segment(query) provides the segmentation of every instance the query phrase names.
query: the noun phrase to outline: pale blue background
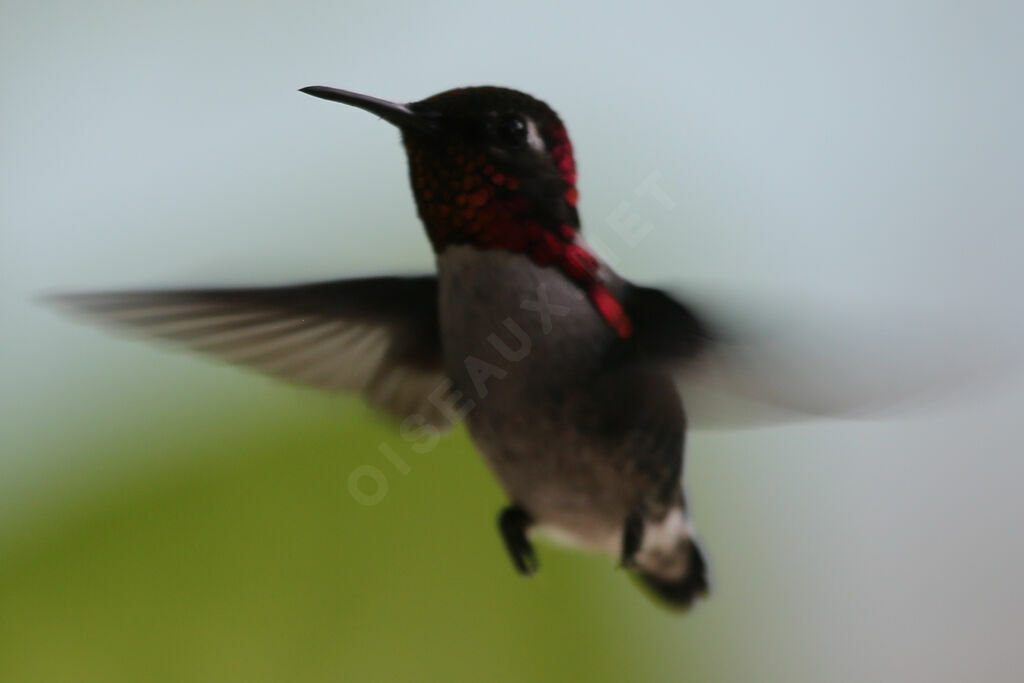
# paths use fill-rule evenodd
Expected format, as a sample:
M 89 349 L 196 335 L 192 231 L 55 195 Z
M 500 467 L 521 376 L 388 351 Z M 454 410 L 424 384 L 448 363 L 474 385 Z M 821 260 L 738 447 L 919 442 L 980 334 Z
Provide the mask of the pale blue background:
M 844 2 L 595 3 L 331 2 L 28 3 L 5 0 L 0 7 L 0 449 L 0 529 L 21 527 L 63 501 L 175 468 L 136 448 L 88 458 L 68 444 L 112 438 L 126 423 L 161 418 L 168 429 L 189 431 L 199 412 L 258 433 L 263 401 L 303 402 L 307 394 L 76 325 L 31 302 L 37 292 L 145 285 L 284 281 L 428 269 L 432 256 L 415 218 L 396 132 L 371 117 L 298 94 L 296 88 L 322 83 L 407 101 L 458 85 L 497 84 L 523 89 L 550 102 L 569 125 L 580 171 L 581 209 L 587 232 L 603 242 L 624 274 L 649 281 L 714 279 L 740 289 L 768 283 L 829 294 L 918 301 L 932 309 L 985 310 L 991 328 L 965 330 L 965 338 L 1019 337 L 1024 237 L 1024 98 L 1020 3 Z M 636 625 L 638 673 L 670 679 L 689 665 L 670 658 L 679 638 L 706 640 L 707 661 L 695 668 L 716 680 L 1012 681 L 1022 668 L 1024 536 L 1020 529 L 1022 376 L 1009 366 L 1001 383 L 899 420 L 807 425 L 693 438 L 688 473 L 701 529 L 711 541 L 719 584 L 714 599 L 684 621 Z M 656 228 L 638 246 L 626 248 L 606 220 L 626 200 Z M 633 198 L 632 189 L 653 172 L 677 205 L 671 212 Z M 604 619 L 643 619 L 627 592 L 610 596 Z

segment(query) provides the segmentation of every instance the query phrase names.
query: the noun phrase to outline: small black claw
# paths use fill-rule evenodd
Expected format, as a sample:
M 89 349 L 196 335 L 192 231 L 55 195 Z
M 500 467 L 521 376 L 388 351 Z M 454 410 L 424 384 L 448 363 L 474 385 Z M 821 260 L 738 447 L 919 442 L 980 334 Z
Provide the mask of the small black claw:
M 527 537 L 527 531 L 534 522 L 528 512 L 518 505 L 510 505 L 502 510 L 499 516 L 498 526 L 507 550 L 517 571 L 524 576 L 528 576 L 536 572 L 539 567 L 539 563 L 533 548 Z
M 635 556 L 642 544 L 644 531 L 644 521 L 642 512 L 635 510 L 625 519 L 621 545 L 620 564 L 624 567 L 630 567 L 634 566 Z

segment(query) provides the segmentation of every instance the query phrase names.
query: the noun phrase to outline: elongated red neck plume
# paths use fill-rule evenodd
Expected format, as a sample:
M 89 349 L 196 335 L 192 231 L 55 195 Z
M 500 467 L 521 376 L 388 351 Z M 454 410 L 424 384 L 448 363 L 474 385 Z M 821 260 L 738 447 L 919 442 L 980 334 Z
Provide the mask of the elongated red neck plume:
M 575 165 L 571 144 L 564 127 L 557 121 L 540 128 L 553 167 L 544 174 L 531 173 L 532 169 L 517 171 L 504 170 L 488 158 L 487 153 L 469 143 L 451 138 L 440 145 L 421 144 L 419 140 L 406 138 L 412 184 L 420 216 L 426 227 L 435 252 L 440 253 L 449 245 L 468 244 L 484 249 L 501 249 L 527 255 L 538 265 L 558 268 L 587 294 L 596 309 L 618 336 L 625 338 L 632 334 L 632 324 L 621 304 L 600 279 L 600 261 L 577 240 L 579 229 Z

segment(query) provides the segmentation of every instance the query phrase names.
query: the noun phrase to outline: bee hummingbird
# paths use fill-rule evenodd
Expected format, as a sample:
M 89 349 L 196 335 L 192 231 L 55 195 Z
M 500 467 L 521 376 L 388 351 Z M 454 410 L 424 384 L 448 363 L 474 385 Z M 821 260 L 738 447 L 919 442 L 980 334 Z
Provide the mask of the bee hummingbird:
M 442 430 L 462 420 L 510 500 L 498 516 L 498 530 L 516 571 L 529 576 L 539 564 L 530 537 L 535 530 L 613 558 L 668 604 L 685 607 L 708 590 L 707 565 L 696 538 L 682 485 L 686 414 L 676 384 L 678 368 L 699 357 L 712 340 L 708 327 L 690 308 L 657 289 L 636 285 L 620 276 L 589 249 L 581 236 L 573 150 L 565 126 L 549 105 L 522 92 L 493 86 L 453 89 L 406 105 L 329 87 L 312 86 L 301 92 L 365 110 L 396 126 L 402 134 L 417 209 L 436 257 L 437 274 L 412 277 L 383 276 L 282 287 L 124 292 L 62 296 L 59 301 L 85 313 L 300 383 L 338 391 L 359 391 L 376 406 L 418 429 Z

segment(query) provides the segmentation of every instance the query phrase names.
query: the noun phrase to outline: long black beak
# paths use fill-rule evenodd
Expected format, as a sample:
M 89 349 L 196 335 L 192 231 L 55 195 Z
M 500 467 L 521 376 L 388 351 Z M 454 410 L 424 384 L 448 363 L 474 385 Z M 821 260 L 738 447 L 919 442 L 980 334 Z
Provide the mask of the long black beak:
M 374 114 L 400 128 L 404 129 L 411 128 L 427 132 L 435 131 L 437 127 L 436 117 L 426 113 L 419 113 L 414 111 L 407 105 L 393 102 L 362 94 L 325 86 L 310 86 L 299 89 L 302 92 L 320 98 L 353 106 Z

